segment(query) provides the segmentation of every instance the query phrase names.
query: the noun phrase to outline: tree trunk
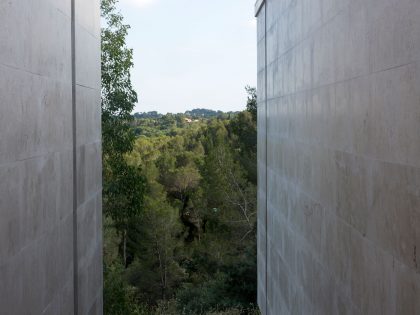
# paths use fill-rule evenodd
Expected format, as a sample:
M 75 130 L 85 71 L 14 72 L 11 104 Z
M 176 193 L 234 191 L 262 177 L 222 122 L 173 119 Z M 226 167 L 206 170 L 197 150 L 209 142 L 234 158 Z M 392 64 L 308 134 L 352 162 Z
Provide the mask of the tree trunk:
M 123 232 L 123 263 L 125 268 L 127 268 L 127 256 L 126 252 L 127 242 L 127 231 L 126 228 Z

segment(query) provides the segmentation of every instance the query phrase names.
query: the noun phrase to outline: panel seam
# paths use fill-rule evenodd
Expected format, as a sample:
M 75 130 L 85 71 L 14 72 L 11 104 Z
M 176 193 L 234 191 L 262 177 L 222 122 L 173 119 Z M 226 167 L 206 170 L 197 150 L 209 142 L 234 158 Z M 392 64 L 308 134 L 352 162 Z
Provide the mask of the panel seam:
M 267 72 L 267 2 L 263 0 L 263 4 L 265 6 L 264 15 L 264 52 L 265 82 L 264 81 L 265 89 L 265 190 L 266 194 L 265 199 L 265 230 L 266 234 L 265 247 L 266 258 L 265 259 L 265 283 L 266 311 L 266 315 L 269 315 L 268 302 L 268 240 L 268 103 L 267 96 L 268 98 L 267 88 L 268 86 L 267 81 L 268 77 Z
M 71 59 L 72 103 L 72 126 L 73 148 L 73 274 L 74 314 L 78 315 L 78 255 L 77 218 L 78 220 L 77 211 L 77 204 L 78 200 L 77 187 L 78 189 L 77 180 L 77 138 L 76 95 L 76 36 L 75 4 L 75 0 L 71 0 Z
M 265 2 L 265 0 L 257 0 L 255 4 L 255 17 L 257 17 L 261 10 Z

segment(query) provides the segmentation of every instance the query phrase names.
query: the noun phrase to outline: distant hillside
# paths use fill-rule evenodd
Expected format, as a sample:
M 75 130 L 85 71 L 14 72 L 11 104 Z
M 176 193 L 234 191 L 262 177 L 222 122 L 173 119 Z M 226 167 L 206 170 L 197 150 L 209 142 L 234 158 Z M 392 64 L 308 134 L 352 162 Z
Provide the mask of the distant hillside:
M 152 112 L 148 112 L 136 113 L 133 115 L 135 119 L 154 118 L 152 119 L 158 118 L 162 118 L 160 117 L 164 116 L 156 111 L 150 111 Z
M 185 129 L 196 129 L 207 123 L 208 120 L 215 119 L 229 120 L 236 116 L 239 112 L 229 112 L 217 111 L 206 109 L 194 109 L 183 113 L 173 114 L 169 113 L 164 115 L 154 111 L 142 113 L 136 113 L 133 115 L 134 119 L 132 126 L 137 137 L 138 136 L 143 136 L 150 137 L 162 135 L 173 135 L 178 133 Z
M 221 111 L 217 111 L 206 109 L 201 109 L 197 108 L 189 111 L 186 111 L 184 114 L 193 118 L 210 118 L 224 115 L 225 113 Z
M 207 109 L 199 108 L 195 108 L 197 109 L 190 110 L 183 113 L 173 114 L 171 115 L 183 115 L 189 118 L 205 118 L 224 117 L 237 114 L 239 112 L 228 111 L 230 112 L 225 112 L 218 110 L 218 111 Z M 159 113 L 156 111 L 152 111 L 150 112 L 146 112 L 136 113 L 132 116 L 137 119 L 142 119 L 149 118 L 154 119 L 161 118 L 165 115 Z

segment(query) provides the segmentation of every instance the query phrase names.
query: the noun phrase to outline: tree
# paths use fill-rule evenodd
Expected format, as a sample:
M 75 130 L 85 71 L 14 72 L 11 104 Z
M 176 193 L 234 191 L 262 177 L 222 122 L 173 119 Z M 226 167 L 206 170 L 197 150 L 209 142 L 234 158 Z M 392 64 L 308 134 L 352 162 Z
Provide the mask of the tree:
M 255 87 L 246 86 L 245 89 L 248 95 L 247 103 L 246 107 L 247 111 L 251 113 L 253 118 L 256 123 L 257 119 L 257 91 Z
M 115 5 L 118 0 L 102 0 L 101 5 L 101 15 L 107 25 L 101 30 L 102 52 L 101 58 L 102 76 L 102 86 L 101 90 L 102 98 L 102 122 L 103 150 L 106 155 L 117 154 L 122 154 L 131 151 L 134 139 L 134 134 L 130 128 L 131 114 L 137 101 L 137 95 L 132 86 L 130 72 L 133 66 L 133 50 L 126 47 L 126 38 L 130 26 L 123 24 L 123 17 L 117 10 Z
M 117 10 L 115 5 L 118 0 L 101 0 L 101 15 L 107 25 L 101 30 L 102 50 L 101 62 L 102 70 L 102 87 L 101 91 L 102 101 L 102 132 L 103 154 L 103 175 L 104 185 L 103 197 L 105 214 L 112 218 L 122 239 L 121 246 L 123 265 L 127 265 L 126 245 L 128 226 L 131 219 L 140 213 L 144 197 L 145 183 L 140 167 L 129 165 L 126 160 L 126 154 L 132 151 L 134 140 L 134 134 L 130 125 L 132 118 L 131 113 L 137 100 L 137 95 L 132 86 L 130 72 L 133 66 L 133 51 L 126 46 L 126 37 L 129 29 L 128 25 L 123 24 L 123 17 Z
M 237 240 L 241 242 L 248 237 L 252 236 L 255 230 L 256 214 L 256 199 L 255 201 L 256 191 L 255 186 L 247 180 L 246 173 L 242 166 L 237 161 L 227 139 L 223 141 L 211 139 L 212 145 L 206 156 L 205 171 L 205 195 L 208 196 L 210 208 L 222 209 L 223 220 L 231 225 L 229 230 L 239 232 Z
M 111 266 L 105 270 L 104 285 L 104 296 L 105 300 L 104 307 L 104 314 L 111 315 L 149 315 L 150 313 L 136 302 L 136 289 L 128 285 L 124 279 L 124 268 L 117 264 L 112 266 Z
M 164 194 L 158 194 L 146 197 L 146 209 L 136 221 L 132 221 L 135 233 L 131 233 L 129 246 L 136 252 L 136 260 L 129 268 L 129 276 L 130 282 L 138 288 L 142 299 L 153 305 L 158 301 L 173 298 L 176 289 L 185 275 L 183 270 L 179 265 L 176 258 L 176 251 L 180 246 L 180 240 L 176 237 L 181 229 L 178 217 L 177 210 L 170 206 L 166 200 Z
M 246 171 L 248 180 L 257 186 L 257 125 L 251 113 L 247 111 L 243 111 L 233 118 L 228 126 L 231 136 L 232 141 L 231 146 L 234 150 L 236 154 L 236 159 L 241 163 L 244 170 Z
M 156 167 L 156 163 L 162 150 L 168 149 L 166 137 L 151 139 L 140 138 L 136 141 L 135 150 L 130 156 L 133 163 L 142 163 L 145 167 L 144 173 L 146 174 L 148 184 L 147 195 L 145 199 L 144 210 L 140 216 L 131 222 L 133 232 L 130 236 L 128 245 L 132 251 L 136 253 L 136 258 L 134 262 L 129 268 L 129 281 L 139 289 L 141 298 L 149 304 L 154 305 L 160 300 L 166 300 L 174 296 L 174 292 L 185 275 L 183 270 L 179 265 L 176 258 L 176 251 L 181 245 L 181 241 L 178 236 L 181 228 L 177 209 L 171 206 L 167 199 L 167 193 L 164 186 L 159 183 L 160 170 Z

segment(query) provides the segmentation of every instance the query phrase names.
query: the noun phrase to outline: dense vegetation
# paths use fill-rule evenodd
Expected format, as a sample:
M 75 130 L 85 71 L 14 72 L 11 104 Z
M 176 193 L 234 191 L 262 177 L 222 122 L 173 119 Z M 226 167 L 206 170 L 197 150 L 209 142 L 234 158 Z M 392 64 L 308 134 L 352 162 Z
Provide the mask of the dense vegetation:
M 102 0 L 102 16 L 106 24 L 102 32 L 102 85 L 104 193 L 104 308 L 107 315 L 154 314 L 256 314 L 256 102 L 255 89 L 248 88 L 247 110 L 237 113 L 214 112 L 200 109 L 180 114 L 161 115 L 155 112 L 130 116 L 138 97 L 131 84 L 132 51 L 126 48 L 125 38 L 129 28 L 115 8 L 116 0 Z
M 136 137 L 141 135 L 146 136 L 169 135 L 173 135 L 177 128 L 186 128 L 190 124 L 194 124 L 205 121 L 211 118 L 228 119 L 232 118 L 238 114 L 238 112 L 231 112 L 225 113 L 220 111 L 216 111 L 200 109 L 194 109 L 194 110 L 185 112 L 184 114 L 180 113 L 176 114 L 167 114 L 165 115 L 157 113 L 156 111 L 144 113 L 135 113 L 132 123 Z
M 192 110 L 187 111 L 183 114 L 178 115 L 182 115 L 191 119 L 206 118 L 206 119 L 210 118 L 221 117 L 228 117 L 226 116 L 237 114 L 237 112 L 228 112 L 226 113 L 222 111 L 217 111 L 206 109 L 201 109 L 197 108 Z M 138 119 L 145 118 L 160 118 L 165 115 L 160 114 L 156 111 L 152 111 L 150 112 L 136 113 L 134 114 L 134 118 Z

